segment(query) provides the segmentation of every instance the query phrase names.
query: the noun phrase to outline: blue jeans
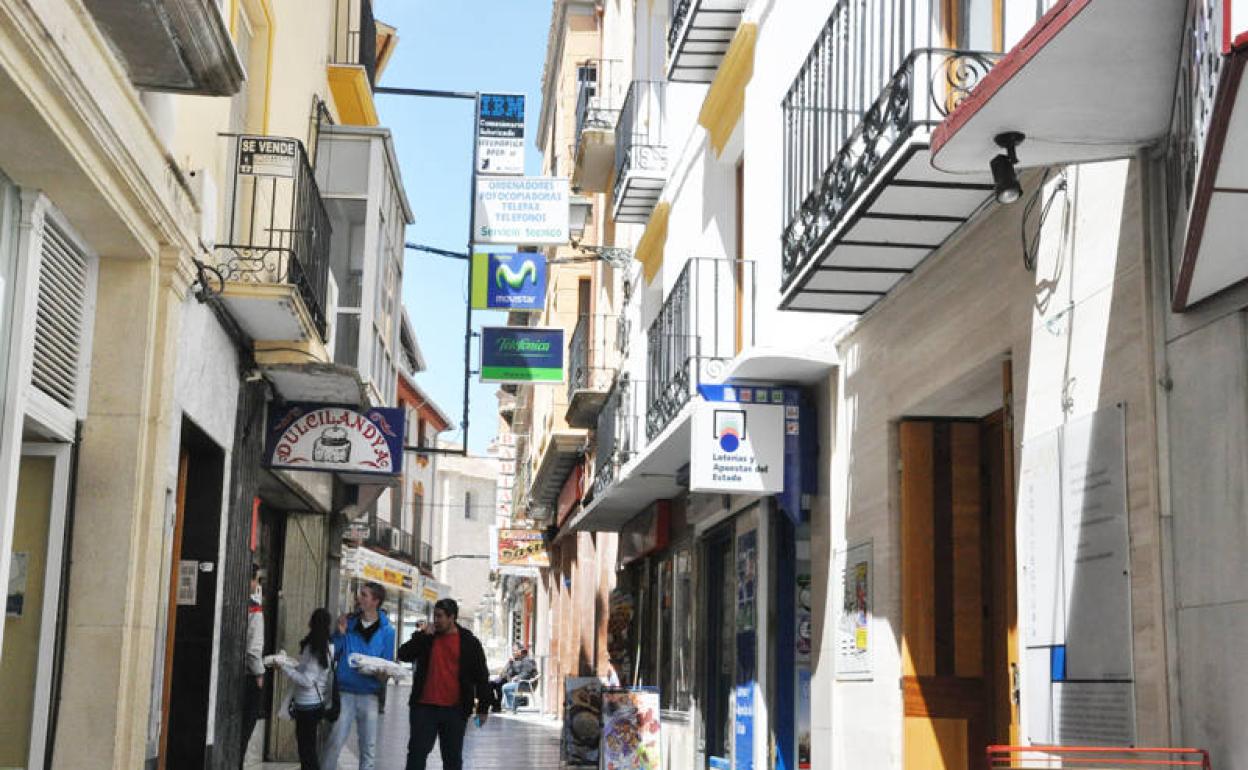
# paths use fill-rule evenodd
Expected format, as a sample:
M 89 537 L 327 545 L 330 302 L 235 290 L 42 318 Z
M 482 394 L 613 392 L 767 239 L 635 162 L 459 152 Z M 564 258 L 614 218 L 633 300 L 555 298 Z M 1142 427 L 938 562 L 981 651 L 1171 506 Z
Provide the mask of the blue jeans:
M 321 766 L 322 770 L 336 770 L 339 756 L 348 739 L 352 724 L 355 724 L 358 737 L 359 770 L 375 770 L 375 763 L 379 709 L 378 695 L 341 692 L 341 711 L 328 737 Z
M 519 685 L 517 682 L 509 682 L 502 685 L 503 707 L 509 711 L 514 711 L 516 707 L 515 703 L 517 690 Z
M 459 706 L 449 707 L 413 704 L 409 714 L 410 733 L 407 760 L 405 770 L 425 770 L 427 759 L 436 741 L 439 745 L 444 770 L 463 770 L 463 746 L 467 723 Z

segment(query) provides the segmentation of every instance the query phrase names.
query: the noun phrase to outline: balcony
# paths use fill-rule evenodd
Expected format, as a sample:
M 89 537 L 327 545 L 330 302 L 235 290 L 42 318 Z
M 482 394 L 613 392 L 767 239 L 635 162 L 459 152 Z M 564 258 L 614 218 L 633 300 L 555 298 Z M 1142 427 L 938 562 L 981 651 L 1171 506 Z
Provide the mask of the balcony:
M 728 361 L 754 344 L 755 326 L 755 263 L 744 260 L 692 258 L 686 264 L 647 333 L 647 379 L 646 438 L 653 442 L 673 421 L 695 394 L 699 384 L 721 382 Z
M 373 97 L 378 71 L 378 26 L 373 15 L 371 0 L 336 0 L 334 23 L 334 41 L 332 57 L 328 65 L 327 75 L 341 124 L 360 126 L 377 126 L 379 121 Z
M 612 386 L 616 371 L 612 357 L 618 328 L 618 316 L 594 314 L 580 316 L 572 334 L 569 346 L 568 394 L 568 407 L 565 419 L 569 426 L 576 428 L 593 428 L 596 424 L 598 415 Z
M 254 341 L 310 342 L 317 348 L 326 340 L 330 288 L 329 249 L 332 232 L 329 218 L 304 147 L 298 139 L 260 136 L 231 136 L 230 141 L 234 162 L 227 201 L 228 234 L 215 248 L 216 267 L 223 280 L 222 299 L 244 332 Z
M 612 215 L 616 222 L 645 224 L 657 203 L 667 179 L 668 157 L 664 127 L 665 82 L 634 81 L 630 86 L 622 107 L 615 131 L 615 178 Z
M 615 155 L 615 132 L 623 102 L 622 62 L 610 60 L 593 60 L 581 65 L 575 116 L 576 122 L 572 185 L 585 193 L 607 193 Z
M 365 541 L 366 546 L 383 553 L 389 553 L 392 549 L 392 527 L 390 523 L 371 514 L 369 521 L 369 534 Z
M 619 472 L 640 450 L 644 444 L 642 429 L 644 414 L 645 383 L 623 375 L 615 383 L 597 419 L 595 469 L 591 499 L 601 496 L 619 477 Z
M 124 63 L 132 83 L 140 89 L 212 96 L 227 96 L 236 93 L 243 83 L 245 73 L 218 0 L 85 0 L 85 5 Z
M 945 174 L 930 166 L 932 132 L 988 72 L 1000 55 L 987 51 L 944 48 L 936 4 L 916 4 L 902 0 L 842 0 L 835 8 L 782 103 L 785 137 L 781 308 L 846 313 L 864 313 L 948 239 L 992 194 L 987 157 L 979 174 Z M 894 35 L 866 34 L 869 19 L 893 18 L 892 28 L 911 31 L 900 46 Z
M 712 81 L 740 23 L 748 0 L 672 0 L 670 25 L 668 32 L 668 79 L 674 82 L 708 83 Z

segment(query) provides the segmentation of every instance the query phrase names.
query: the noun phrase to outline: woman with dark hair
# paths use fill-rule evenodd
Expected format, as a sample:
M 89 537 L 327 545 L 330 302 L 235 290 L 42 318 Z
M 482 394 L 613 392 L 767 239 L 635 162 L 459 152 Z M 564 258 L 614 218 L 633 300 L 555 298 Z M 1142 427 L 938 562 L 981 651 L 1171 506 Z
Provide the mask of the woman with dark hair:
M 287 711 L 296 723 L 296 734 L 301 770 L 319 770 L 318 745 L 318 727 L 331 698 L 329 675 L 333 656 L 330 642 L 332 617 L 326 609 L 318 608 L 312 614 L 308 623 L 308 634 L 300 641 L 300 652 L 297 666 L 288 660 L 279 662 L 286 677 L 291 680 L 294 688 L 288 699 Z

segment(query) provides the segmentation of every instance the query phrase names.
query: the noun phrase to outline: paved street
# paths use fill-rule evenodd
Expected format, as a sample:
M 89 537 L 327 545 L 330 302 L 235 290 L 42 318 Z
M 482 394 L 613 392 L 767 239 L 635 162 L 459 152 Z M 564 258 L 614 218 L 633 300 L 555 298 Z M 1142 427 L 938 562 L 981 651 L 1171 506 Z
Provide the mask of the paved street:
M 517 715 L 492 714 L 485 726 L 479 729 L 470 724 L 465 742 L 465 767 L 474 770 L 494 770 L 522 768 L 529 770 L 557 770 L 559 766 L 559 723 L 533 713 L 522 713 Z M 402 770 L 405 762 L 408 736 L 408 687 L 392 686 L 379 735 L 379 751 L 377 770 Z M 338 770 L 358 770 L 358 761 L 354 752 L 356 740 L 353 733 L 339 762 Z M 260 766 L 261 770 L 298 770 L 298 763 L 267 763 Z M 428 764 L 429 770 L 440 770 L 442 765 L 436 745 Z

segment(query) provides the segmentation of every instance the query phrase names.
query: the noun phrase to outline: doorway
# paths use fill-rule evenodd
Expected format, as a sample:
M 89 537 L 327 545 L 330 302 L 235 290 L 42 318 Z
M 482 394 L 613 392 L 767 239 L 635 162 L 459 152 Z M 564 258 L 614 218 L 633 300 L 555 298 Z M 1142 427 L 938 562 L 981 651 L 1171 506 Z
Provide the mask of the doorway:
M 713 531 L 706 539 L 703 544 L 707 579 L 704 596 L 708 622 L 704 626 L 708 633 L 705 677 L 706 697 L 705 738 L 705 756 L 727 758 L 731 757 L 733 733 L 731 707 L 735 681 L 735 622 L 734 603 L 735 597 L 733 531 L 732 524 L 726 524 Z
M 1012 433 L 1008 412 L 1003 407 L 979 417 L 918 417 L 902 419 L 898 430 L 901 467 L 902 632 L 904 727 L 904 765 L 907 770 L 986 770 L 985 746 L 1010 742 L 1017 733 L 1017 711 L 1011 682 L 1017 665 L 1017 630 L 1012 481 Z
M 224 452 L 190 422 L 183 420 L 179 462 L 167 625 L 160 761 L 160 767 L 193 770 L 204 767 L 207 742 L 217 601 L 217 585 L 224 475 Z

